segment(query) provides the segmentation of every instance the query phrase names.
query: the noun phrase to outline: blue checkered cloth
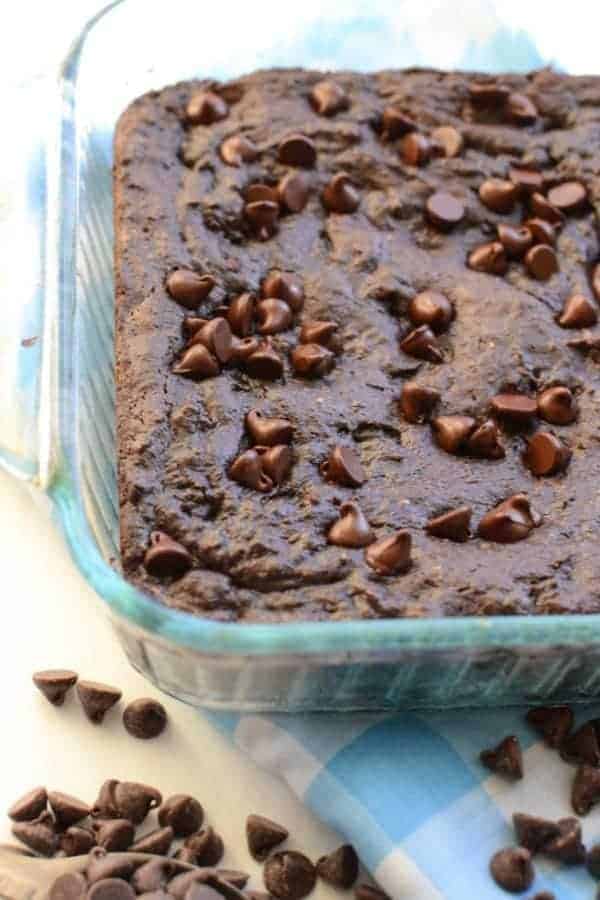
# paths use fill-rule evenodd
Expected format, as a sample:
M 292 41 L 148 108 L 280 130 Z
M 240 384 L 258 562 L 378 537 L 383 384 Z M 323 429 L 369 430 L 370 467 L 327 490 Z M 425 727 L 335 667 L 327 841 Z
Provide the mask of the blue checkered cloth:
M 341 716 L 297 715 L 210 715 L 221 731 L 225 731 L 237 746 L 260 765 L 283 778 L 309 809 L 353 844 L 366 867 L 393 900 L 495 900 L 509 896 L 492 882 L 488 867 L 492 853 L 515 842 L 511 821 L 513 811 L 522 811 L 553 819 L 571 815 L 570 791 L 575 769 L 562 761 L 556 752 L 546 748 L 525 722 L 522 709 L 452 713 L 439 712 Z M 528 896 L 543 890 L 554 891 L 557 900 L 578 900 L 595 897 L 593 880 L 584 867 L 561 866 L 540 856 L 535 859 L 536 877 Z M 524 752 L 524 778 L 515 784 L 492 774 L 479 763 L 479 752 L 509 734 L 517 734 Z M 600 810 L 591 812 L 582 822 L 587 846 L 600 840 Z M 582 709 L 579 715 L 582 720 L 600 715 L 600 710 Z

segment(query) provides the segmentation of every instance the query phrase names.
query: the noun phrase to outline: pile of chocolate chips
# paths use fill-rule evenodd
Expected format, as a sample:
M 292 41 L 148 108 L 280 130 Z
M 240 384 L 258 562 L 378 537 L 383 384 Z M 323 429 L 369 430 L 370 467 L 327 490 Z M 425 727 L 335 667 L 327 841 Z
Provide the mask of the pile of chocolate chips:
M 570 816 L 553 821 L 525 813 L 517 812 L 512 816 L 517 846 L 504 848 L 495 853 L 490 862 L 490 871 L 497 884 L 509 892 L 518 893 L 527 890 L 534 880 L 535 871 L 532 859 L 537 853 L 567 866 L 584 865 L 595 879 L 600 879 L 600 842 L 588 849 L 583 845 L 581 826 L 577 817 Z M 596 804 L 600 802 L 600 719 L 588 720 L 573 731 L 574 715 L 570 706 L 558 705 L 533 708 L 526 715 L 527 721 L 543 738 L 548 747 L 558 751 L 565 763 L 577 765 L 571 792 L 571 803 L 576 816 L 584 816 Z M 480 755 L 481 762 L 492 771 L 504 777 L 516 780 L 523 778 L 523 764 L 521 748 L 517 736 L 509 735 L 501 740 L 497 746 L 482 751 Z M 554 900 L 554 895 L 544 892 L 534 895 L 530 900 Z

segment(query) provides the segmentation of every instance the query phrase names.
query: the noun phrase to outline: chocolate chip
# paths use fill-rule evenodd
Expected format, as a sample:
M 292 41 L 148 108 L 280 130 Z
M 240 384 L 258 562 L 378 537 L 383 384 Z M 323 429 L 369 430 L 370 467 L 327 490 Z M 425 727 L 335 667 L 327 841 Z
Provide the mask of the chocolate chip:
M 229 361 L 232 351 L 232 333 L 228 320 L 220 316 L 210 320 L 193 335 L 191 342 L 191 347 L 199 344 L 203 345 L 219 362 L 223 364 Z
M 214 888 L 206 884 L 197 883 L 191 885 L 185 895 L 185 900 L 221 900 L 225 895 Z
M 224 881 L 233 886 L 239 889 L 243 889 L 249 880 L 250 876 L 248 873 L 242 871 L 225 869 L 217 869 L 215 874 L 220 881 Z
M 326 348 L 318 344 L 312 343 L 301 344 L 294 348 L 291 354 L 291 362 L 295 373 L 304 377 L 320 377 L 329 373 L 334 368 L 334 354 Z
M 491 399 L 490 406 L 492 413 L 498 416 L 512 421 L 516 423 L 526 424 L 537 414 L 537 403 L 536 399 L 523 394 L 513 393 L 502 393 Z
M 489 419 L 477 426 L 469 436 L 464 446 L 465 451 L 469 455 L 481 458 L 497 460 L 505 457 L 505 450 L 500 441 L 500 433 L 497 425 L 493 420 Z
M 544 706 L 534 708 L 528 711 L 526 715 L 527 722 L 542 736 L 549 747 L 556 748 L 560 746 L 570 731 L 572 727 L 574 717 L 571 708 L 567 706 Z
M 87 881 L 83 874 L 76 872 L 69 872 L 61 875 L 55 880 L 50 888 L 48 896 L 49 900 L 85 900 L 88 887 Z
M 535 875 L 530 852 L 525 847 L 506 848 L 497 852 L 490 860 L 490 871 L 496 883 L 506 891 L 517 893 L 523 892 L 531 886 Z
M 316 164 L 317 154 L 314 142 L 310 138 L 303 134 L 299 133 L 293 133 L 284 138 L 279 144 L 278 153 L 279 162 L 285 165 L 297 166 L 311 168 Z
M 202 328 L 207 324 L 209 320 L 196 316 L 186 316 L 183 321 L 182 326 L 182 330 L 185 337 L 191 338 Z
M 578 768 L 572 787 L 571 798 L 572 805 L 574 810 L 577 815 L 582 816 L 588 813 L 592 807 L 600 800 L 600 769 L 590 765 L 584 764 Z
M 293 315 L 292 311 L 286 302 L 277 298 L 267 298 L 262 300 L 257 304 L 256 311 L 259 322 L 258 330 L 260 334 L 265 335 L 275 334 L 286 330 L 290 327 L 293 321 Z
M 317 862 L 316 867 L 317 875 L 325 881 L 335 887 L 347 890 L 355 883 L 359 872 L 359 861 L 353 846 L 346 844 L 341 846 L 329 854 L 320 858 Z
M 357 487 L 361 485 L 367 480 L 367 476 L 362 465 L 359 457 L 355 450 L 349 447 L 337 445 L 331 451 L 327 459 L 320 466 L 320 471 L 325 479 L 349 487 Z
M 230 465 L 228 472 L 230 478 L 245 486 L 257 491 L 265 493 L 273 489 L 273 482 L 263 470 L 261 455 L 256 449 L 249 449 L 238 456 Z
M 473 418 L 466 416 L 454 415 L 452 416 L 441 416 L 432 420 L 431 424 L 434 438 L 439 447 L 449 453 L 454 454 L 458 453 L 463 447 L 469 436 L 476 426 L 476 422 Z
M 14 822 L 30 821 L 35 819 L 46 809 L 47 797 L 47 793 L 45 787 L 39 787 L 30 791 L 16 801 L 9 809 L 7 814 Z
M 464 144 L 463 137 L 459 131 L 452 126 L 440 126 L 432 131 L 431 136 L 432 140 L 439 144 L 443 147 L 445 158 L 451 158 L 458 156 L 462 151 Z
M 560 830 L 560 834 L 543 846 L 542 852 L 548 857 L 569 865 L 577 865 L 583 863 L 586 857 L 586 851 L 582 841 L 582 831 L 579 821 L 571 816 L 558 820 L 557 825 Z
M 138 896 L 145 900 L 172 900 L 171 895 L 161 888 L 154 891 L 145 893 Z
M 103 879 L 112 877 L 117 878 L 129 879 L 133 872 L 134 868 L 134 859 L 128 854 L 108 854 L 104 848 L 96 847 L 91 850 L 88 864 L 86 870 L 86 875 L 89 882 L 94 883 Z
M 77 691 L 84 713 L 93 724 L 100 724 L 103 720 L 106 712 L 114 706 L 121 698 L 122 694 L 121 690 L 108 685 L 91 681 L 78 680 Z M 157 532 L 151 538 L 151 548 L 146 552 L 145 563 L 146 571 L 156 570 L 156 555 L 160 561 L 159 569 L 164 572 L 164 562 L 160 558 L 162 550 L 156 551 L 162 540 L 162 534 Z M 152 540 L 156 534 L 160 535 L 159 540 Z M 154 556 L 150 553 L 154 550 Z
M 540 417 L 551 424 L 558 425 L 566 425 L 570 424 L 576 420 L 578 413 L 578 405 L 571 391 L 566 386 L 556 386 L 547 389 L 538 395 L 538 413 Z
M 541 218 L 531 218 L 524 221 L 524 226 L 529 230 L 532 235 L 534 244 L 547 244 L 551 246 L 555 244 L 556 240 L 556 233 L 553 225 L 549 222 Z
M 174 374 L 191 376 L 201 378 L 208 378 L 217 376 L 220 372 L 219 364 L 217 360 L 209 350 L 201 343 L 197 343 L 186 349 L 179 360 L 175 365 L 172 370 Z
M 382 117 L 382 140 L 395 140 L 417 129 L 417 125 L 415 121 L 396 107 L 390 105 L 383 110 Z
M 129 819 L 119 819 L 99 820 L 95 821 L 93 825 L 97 845 L 105 849 L 110 852 L 123 851 L 127 850 L 133 842 L 135 833 L 133 825 Z
M 194 94 L 190 99 L 186 108 L 186 119 L 188 123 L 193 125 L 200 124 L 207 125 L 212 124 L 227 117 L 229 109 L 225 100 L 217 94 L 211 91 L 204 91 Z
M 92 808 L 91 815 L 96 818 L 115 818 L 119 817 L 118 805 L 114 794 L 119 781 L 111 779 L 104 782 L 101 787 L 97 798 Z
M 440 395 L 438 391 L 418 384 L 414 382 L 406 382 L 403 387 L 399 402 L 400 409 L 405 419 L 409 422 L 417 424 L 426 421 L 439 401 Z
M 561 757 L 568 762 L 583 763 L 596 767 L 600 766 L 600 744 L 599 723 L 597 719 L 585 723 L 564 739 L 560 747 Z
M 485 206 L 493 211 L 501 213 L 507 213 L 512 211 L 518 198 L 519 189 L 513 182 L 496 178 L 488 178 L 480 185 L 479 192 L 480 199 Z
M 77 856 L 86 854 L 95 846 L 96 842 L 94 834 L 86 828 L 79 826 L 70 826 L 60 837 L 60 848 L 67 857 Z
M 140 783 L 124 781 L 126 782 L 116 782 L 113 789 L 113 796 L 119 816 L 129 820 L 135 825 L 142 824 L 149 812 L 159 807 L 162 802 L 162 797 L 160 792 L 151 786 Z
M 190 795 L 178 794 L 169 798 L 161 807 L 158 814 L 158 821 L 161 826 L 171 826 L 175 837 L 187 837 L 200 829 L 204 818 L 204 812 L 200 803 Z
M 274 854 L 268 858 L 263 871 L 264 883 L 270 893 L 280 900 L 300 900 L 309 894 L 314 888 L 316 881 L 316 870 L 310 860 L 303 854 L 293 851 L 283 851 Z
M 277 185 L 278 201 L 282 207 L 292 213 L 299 213 L 304 209 L 308 201 L 311 191 L 311 187 L 307 179 L 302 173 L 294 172 L 290 172 L 281 178 Z
M 503 106 L 506 102 L 510 94 L 509 88 L 501 83 L 495 82 L 474 82 L 469 85 L 469 95 L 472 102 L 477 105 L 494 107 Z
M 163 532 L 156 531 L 151 533 L 149 545 L 144 558 L 144 565 L 148 573 L 156 577 L 180 577 L 192 566 L 192 560 L 190 554 L 181 544 L 171 538 Z
M 504 738 L 496 747 L 484 750 L 480 753 L 480 759 L 483 765 L 495 773 L 514 780 L 521 780 L 523 775 L 522 753 L 518 737 L 511 735 Z
M 592 283 L 592 288 L 597 299 L 600 301 L 600 263 L 595 266 L 593 270 L 591 279 Z
M 414 325 L 429 325 L 432 330 L 439 333 L 447 330 L 454 316 L 454 309 L 451 303 L 445 295 L 433 290 L 426 290 L 412 298 L 407 309 L 408 315 Z
M 586 203 L 587 197 L 587 191 L 585 187 L 581 182 L 575 181 L 568 181 L 554 187 L 549 190 L 547 196 L 548 202 L 561 211 L 566 213 L 575 211 L 579 209 Z
M 537 116 L 537 109 L 534 103 L 526 96 L 517 92 L 512 92 L 507 99 L 506 110 L 507 115 L 510 121 L 517 125 L 524 126 L 535 123 Z
M 250 139 L 243 135 L 235 135 L 222 142 L 220 149 L 220 153 L 223 160 L 226 164 L 233 166 L 238 167 L 244 162 L 252 162 L 258 157 L 259 152 L 256 146 Z
M 443 230 L 449 230 L 459 223 L 463 219 L 465 212 L 465 208 L 464 203 L 446 191 L 436 191 L 426 200 L 426 211 L 429 221 L 435 226 Z
M 247 900 L 273 900 L 272 896 L 266 892 L 250 890 L 246 890 L 244 895 Z
M 202 869 L 196 868 L 192 870 L 185 864 L 185 871 L 181 871 L 168 881 L 168 894 L 177 900 L 184 900 L 190 887 L 195 884 L 207 884 L 208 880 L 215 877 L 215 873 L 214 869 Z M 184 869 L 184 864 L 178 861 L 174 861 L 174 865 L 179 865 L 181 869 Z M 137 885 L 133 885 L 137 890 Z M 211 900 L 216 900 L 216 898 L 211 898 Z
M 437 339 L 434 333 L 428 325 L 422 325 L 408 333 L 400 342 L 400 349 L 407 354 L 416 358 L 421 359 L 435 363 L 442 363 L 444 359 L 443 354 Z
M 557 228 L 563 225 L 565 218 L 562 212 L 554 206 L 539 192 L 534 192 L 531 196 L 529 201 L 531 210 L 535 217 L 546 221 Z
M 585 864 L 590 874 L 596 879 L 600 879 L 600 844 L 596 844 L 587 851 Z
M 85 818 L 90 814 L 91 810 L 89 806 L 78 799 L 67 794 L 59 792 L 48 792 L 48 803 L 54 815 L 58 828 L 65 829 L 79 822 Z
M 596 362 L 600 361 L 600 336 L 593 336 L 588 334 L 580 338 L 576 338 L 568 341 L 567 346 L 576 350 L 585 356 L 589 356 Z
M 530 248 L 525 257 L 525 264 L 530 275 L 538 280 L 547 280 L 558 271 L 558 262 L 555 250 L 551 247 L 545 244 L 538 244 Z
M 354 897 L 355 895 L 355 900 L 390 900 L 387 894 L 386 894 L 378 888 L 374 886 L 366 884 L 361 884 L 355 888 Z
M 141 894 L 169 886 L 170 894 L 171 879 L 188 878 L 188 885 L 192 883 L 194 877 L 206 877 L 205 873 L 193 872 L 176 860 L 171 858 L 157 858 L 144 863 L 136 869 L 131 879 L 131 883 L 136 893 Z
M 470 523 L 472 515 L 472 509 L 468 506 L 462 506 L 444 513 L 436 517 L 430 519 L 425 526 L 425 530 L 432 536 L 457 542 L 466 542 L 470 536 Z
M 194 852 L 196 860 L 196 864 L 200 866 L 212 866 L 217 864 L 223 856 L 224 852 L 224 847 L 222 839 L 211 827 L 207 827 L 199 832 L 192 835 L 186 839 L 184 846 Z
M 300 343 L 315 343 L 334 351 L 339 349 L 339 342 L 337 336 L 338 326 L 336 322 L 325 320 L 305 320 L 302 325 L 299 336 Z
M 281 377 L 283 373 L 284 368 L 282 359 L 274 349 L 267 341 L 263 341 L 258 348 L 245 358 L 244 363 L 245 370 L 249 376 L 258 379 L 271 381 Z
M 31 821 L 16 821 L 12 827 L 12 832 L 15 837 L 28 847 L 40 855 L 48 857 L 53 855 L 58 847 L 59 840 L 55 830 L 52 816 L 48 813 L 42 813 L 39 817 Z
M 265 860 L 273 848 L 288 838 L 289 832 L 286 828 L 271 820 L 260 815 L 252 814 L 246 819 L 246 837 L 249 851 L 253 858 L 261 862 Z
M 573 294 L 566 300 L 561 313 L 557 320 L 558 324 L 564 328 L 583 328 L 590 327 L 596 324 L 598 319 L 597 308 L 582 294 Z
M 255 307 L 255 300 L 252 294 L 248 293 L 244 293 L 233 299 L 229 305 L 227 312 L 227 319 L 232 332 L 239 337 L 245 337 L 251 334 Z
M 331 116 L 348 108 L 349 104 L 349 100 L 344 90 L 339 85 L 332 81 L 328 80 L 324 80 L 315 84 L 312 89 L 310 95 L 310 100 L 313 107 L 318 114 L 326 116 Z
M 358 504 L 350 500 L 341 504 L 339 511 L 339 518 L 330 528 L 327 537 L 328 543 L 343 547 L 354 548 L 364 547 L 374 541 L 374 536 L 369 524 Z
M 270 273 L 262 284 L 262 297 L 276 297 L 286 302 L 293 312 L 297 313 L 302 310 L 304 303 L 304 289 L 301 281 L 293 275 L 276 271 Z
M 128 704 L 123 713 L 123 723 L 129 734 L 138 739 L 151 739 L 161 735 L 167 725 L 167 712 L 162 704 L 152 698 L 140 698 Z
M 87 896 L 87 900 L 135 900 L 135 894 L 131 886 L 123 880 L 110 878 L 96 882 L 89 890 Z
M 522 194 L 529 194 L 542 191 L 544 186 L 544 180 L 542 174 L 534 169 L 511 167 L 509 171 L 509 178 L 519 189 Z
M 517 840 L 519 844 L 529 850 L 531 854 L 539 853 L 546 845 L 549 842 L 560 836 L 561 831 L 558 825 L 553 822 L 539 817 L 517 812 L 513 814 L 513 824 Z
M 32 677 L 35 685 L 46 698 L 51 703 L 56 706 L 62 706 L 66 696 L 69 691 L 76 683 L 78 676 L 76 672 L 69 670 L 45 670 L 34 673 Z
M 406 135 L 402 140 L 400 146 L 400 155 L 402 160 L 406 165 L 413 166 L 423 166 L 431 159 L 432 153 L 432 146 L 430 140 L 424 135 L 415 131 Z
M 135 842 L 130 848 L 131 852 L 147 853 L 157 855 L 167 855 L 169 851 L 174 838 L 174 833 L 172 827 L 166 826 L 151 831 Z
M 510 497 L 488 512 L 481 520 L 478 529 L 479 536 L 488 541 L 499 543 L 511 543 L 525 539 L 533 529 L 540 524 L 539 518 L 532 512 L 528 497 L 521 493 Z
M 246 200 L 248 203 L 261 201 L 278 203 L 278 196 L 276 188 L 264 183 L 252 183 L 246 188 L 245 195 Z
M 494 241 L 480 245 L 470 252 L 468 258 L 468 266 L 476 271 L 489 274 L 502 275 L 506 273 L 508 266 L 505 249 L 503 245 L 500 241 Z
M 274 485 L 281 485 L 286 479 L 292 470 L 293 464 L 293 455 L 289 446 L 285 445 L 277 445 L 270 447 L 262 447 L 257 445 L 255 449 L 261 458 L 262 470 Z
M 340 172 L 333 176 L 324 189 L 322 195 L 322 200 L 323 204 L 328 211 L 341 214 L 349 214 L 354 212 L 358 208 L 360 201 L 360 196 L 349 175 L 343 172 Z
M 261 350 L 263 343 L 257 336 L 252 336 L 241 339 L 234 337 L 232 345 L 232 353 L 231 362 L 235 365 L 240 366 L 244 368 L 247 360 L 255 353 Z
M 288 419 L 273 417 L 266 417 L 257 409 L 253 409 L 245 416 L 245 425 L 253 440 L 257 444 L 264 446 L 273 446 L 277 444 L 288 444 L 292 442 L 294 427 Z
M 555 474 L 566 469 L 570 461 L 572 454 L 569 448 L 564 445 L 556 436 L 549 432 L 539 430 L 528 442 L 523 457 L 523 461 L 533 474 L 537 476 L 547 476 Z
M 268 240 L 274 234 L 277 229 L 277 222 L 279 215 L 279 203 L 267 200 L 259 200 L 247 203 L 244 208 L 244 213 L 251 226 L 253 231 L 259 240 Z
M 166 283 L 167 290 L 171 297 L 187 309 L 195 310 L 208 296 L 216 284 L 215 279 L 210 275 L 201 275 L 191 270 L 183 269 L 176 269 L 168 275 Z
M 407 571 L 411 565 L 411 555 L 412 539 L 410 533 L 406 530 L 400 530 L 393 535 L 371 544 L 365 552 L 365 559 L 368 565 L 380 576 L 388 576 Z

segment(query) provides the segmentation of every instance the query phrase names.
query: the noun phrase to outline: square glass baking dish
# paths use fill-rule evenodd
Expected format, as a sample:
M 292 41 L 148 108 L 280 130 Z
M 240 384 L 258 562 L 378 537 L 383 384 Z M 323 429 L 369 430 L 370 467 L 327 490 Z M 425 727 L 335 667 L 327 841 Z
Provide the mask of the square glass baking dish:
M 428 34 L 432 16 L 406 18 L 396 2 L 336 3 L 324 10 L 310 0 L 294 11 L 268 2 L 205 9 L 188 0 L 173 0 L 168 4 L 127 0 L 110 6 L 91 21 L 75 42 L 56 82 L 35 84 L 29 101 L 46 110 L 49 133 L 41 136 L 20 119 L 21 146 L 10 175 L 13 194 L 19 201 L 11 221 L 12 249 L 5 276 L 19 290 L 20 303 L 2 311 L 1 393 L 2 437 L 0 452 L 4 466 L 32 483 L 48 498 L 77 566 L 106 604 L 115 630 L 132 664 L 164 690 L 190 703 L 221 709 L 295 711 L 496 705 L 522 701 L 589 700 L 600 691 L 600 616 L 508 617 L 393 620 L 272 625 L 220 624 L 161 606 L 122 579 L 119 566 L 114 407 L 111 146 L 114 124 L 127 103 L 141 93 L 187 77 L 229 78 L 256 68 L 278 65 L 370 69 L 432 64 L 484 69 L 529 69 L 543 63 L 529 36 L 504 30 L 495 23 L 473 43 L 473 9 L 483 18 L 489 4 L 472 2 L 471 18 L 458 23 L 443 45 Z M 32 274 L 31 246 L 37 239 L 40 253 Z M 433 58 L 442 45 L 446 56 Z

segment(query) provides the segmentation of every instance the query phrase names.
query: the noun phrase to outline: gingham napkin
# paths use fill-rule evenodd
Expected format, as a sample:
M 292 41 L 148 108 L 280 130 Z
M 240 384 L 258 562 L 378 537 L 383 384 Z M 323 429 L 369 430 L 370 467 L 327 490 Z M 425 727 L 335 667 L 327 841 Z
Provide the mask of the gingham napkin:
M 395 715 L 309 716 L 211 714 L 214 724 L 260 765 L 283 778 L 306 805 L 353 844 L 365 866 L 393 900 L 498 900 L 509 897 L 492 880 L 487 866 L 494 851 L 515 843 L 511 820 L 512 812 L 519 811 L 556 819 L 571 815 L 570 791 L 575 769 L 562 761 L 557 753 L 545 747 L 525 721 L 524 710 L 510 709 L 492 711 L 405 713 Z M 595 882 L 583 866 L 566 867 L 539 856 L 535 858 L 536 877 L 527 898 L 542 890 L 554 891 L 557 900 L 578 900 L 595 897 Z M 494 745 L 507 734 L 517 734 L 524 752 L 524 780 L 511 783 L 487 771 L 478 760 L 481 749 Z M 585 843 L 589 846 L 600 840 L 600 807 L 582 820 Z M 579 708 L 577 722 L 600 715 L 600 708 Z

